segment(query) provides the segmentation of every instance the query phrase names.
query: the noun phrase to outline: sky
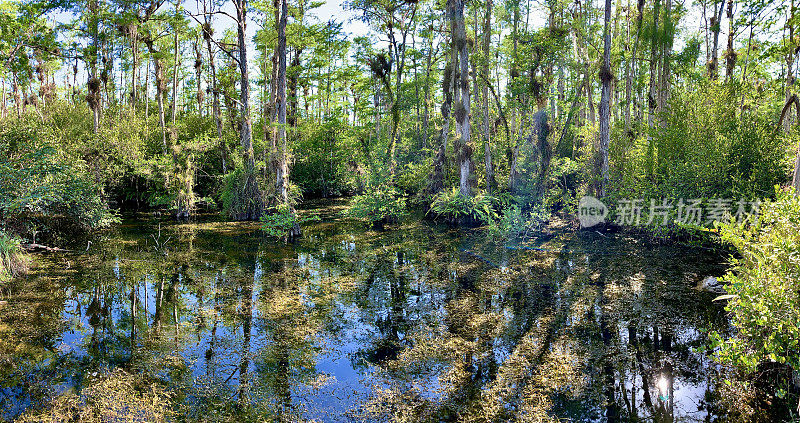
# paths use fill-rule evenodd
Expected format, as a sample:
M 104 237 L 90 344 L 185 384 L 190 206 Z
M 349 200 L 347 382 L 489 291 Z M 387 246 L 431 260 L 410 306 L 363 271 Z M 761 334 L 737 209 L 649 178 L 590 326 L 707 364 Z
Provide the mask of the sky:
M 362 21 L 357 19 L 358 13 L 346 10 L 343 5 L 344 0 L 326 0 L 323 5 L 311 11 L 308 15 L 311 23 L 315 19 L 320 22 L 334 21 L 342 24 L 343 31 L 348 35 L 348 40 L 360 36 L 367 36 L 370 32 L 369 27 Z M 213 24 L 215 34 L 223 34 L 225 30 L 234 28 L 234 21 L 229 17 L 220 15 L 215 18 Z M 50 17 L 53 24 L 70 22 L 76 17 L 70 13 L 62 12 Z M 260 23 L 252 22 L 253 14 L 248 14 L 247 36 L 250 41 L 260 27 Z M 200 2 L 188 0 L 183 3 L 188 12 L 198 12 L 202 6 L 198 6 Z M 71 72 L 68 66 L 64 66 L 56 72 L 56 81 L 63 81 L 66 72 Z M 235 16 L 235 10 L 231 1 L 226 1 L 223 10 L 230 14 Z M 87 77 L 83 65 L 79 65 L 78 81 L 85 81 Z M 254 44 L 248 43 L 248 57 L 252 58 L 257 57 Z M 255 60 L 250 60 L 251 75 L 257 71 L 257 64 Z M 170 10 L 172 7 L 170 2 L 165 2 L 160 11 Z M 190 25 L 196 25 L 194 21 L 190 19 Z M 62 34 L 60 41 L 66 41 Z

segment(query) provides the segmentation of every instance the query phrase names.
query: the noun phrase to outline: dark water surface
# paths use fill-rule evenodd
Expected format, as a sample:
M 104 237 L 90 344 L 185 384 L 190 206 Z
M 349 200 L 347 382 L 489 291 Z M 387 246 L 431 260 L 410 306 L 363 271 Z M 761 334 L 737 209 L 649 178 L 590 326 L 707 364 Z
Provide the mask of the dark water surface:
M 657 246 L 623 235 L 562 231 L 512 247 L 493 241 L 480 231 L 458 230 L 412 219 L 380 233 L 338 216 L 345 202 L 311 204 L 303 213 L 319 213 L 323 220 L 305 226 L 303 239 L 288 245 L 265 237 L 254 223 L 193 222 L 181 223 L 139 216 L 96 238 L 87 252 L 43 255 L 31 275 L 4 288 L 0 308 L 0 419 L 10 420 L 64 392 L 78 392 L 89 377 L 118 367 L 145 373 L 182 392 L 183 414 L 209 401 L 249 402 L 266 419 L 329 421 L 499 421 L 553 417 L 578 421 L 614 421 L 636 416 L 651 421 L 704 421 L 711 412 L 716 367 L 707 356 L 694 350 L 705 342 L 703 328 L 724 328 L 724 311 L 711 303 L 712 295 L 694 289 L 705 276 L 723 274 L 722 256 L 675 246 Z

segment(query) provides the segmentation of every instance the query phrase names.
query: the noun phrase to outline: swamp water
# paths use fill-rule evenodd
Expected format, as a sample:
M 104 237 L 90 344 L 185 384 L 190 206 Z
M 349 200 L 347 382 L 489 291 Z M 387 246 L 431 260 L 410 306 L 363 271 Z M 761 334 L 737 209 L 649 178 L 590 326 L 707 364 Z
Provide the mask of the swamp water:
M 725 329 L 724 309 L 710 301 L 715 295 L 694 289 L 705 276 L 724 273 L 723 259 L 716 254 L 674 246 L 652 245 L 626 235 L 563 231 L 511 247 L 490 240 L 480 231 L 464 231 L 413 219 L 381 232 L 338 216 L 345 202 L 325 202 L 302 211 L 323 218 L 304 227 L 304 238 L 288 245 L 265 237 L 255 223 L 194 222 L 181 223 L 140 216 L 96 237 L 87 252 L 40 255 L 33 273 L 4 288 L 0 310 L 0 420 L 9 420 L 48 404 L 48 397 L 78 392 L 121 367 L 128 373 L 145 375 L 174 396 L 172 409 L 186 420 L 238 420 L 231 415 L 283 421 L 499 421 L 553 417 L 581 421 L 615 421 L 634 416 L 655 421 L 704 421 L 712 414 L 716 368 L 707 355 L 694 350 L 705 343 L 704 328 Z

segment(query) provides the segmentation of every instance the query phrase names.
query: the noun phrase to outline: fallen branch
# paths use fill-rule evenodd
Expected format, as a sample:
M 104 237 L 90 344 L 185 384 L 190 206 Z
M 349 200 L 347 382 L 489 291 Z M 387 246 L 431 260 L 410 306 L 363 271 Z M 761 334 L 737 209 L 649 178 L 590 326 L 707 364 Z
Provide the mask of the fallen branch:
M 50 247 L 45 245 L 34 243 L 24 244 L 23 243 L 22 248 L 32 252 L 40 251 L 47 252 L 70 252 L 73 250 L 69 250 L 56 247 Z

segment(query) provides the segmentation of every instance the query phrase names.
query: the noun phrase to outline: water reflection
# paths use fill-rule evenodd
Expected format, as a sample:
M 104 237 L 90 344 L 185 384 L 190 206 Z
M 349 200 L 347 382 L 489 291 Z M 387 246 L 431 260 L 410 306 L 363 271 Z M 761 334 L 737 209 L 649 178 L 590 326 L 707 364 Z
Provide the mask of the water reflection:
M 705 275 L 723 273 L 718 258 L 677 248 L 648 245 L 634 239 L 590 233 L 551 235 L 527 246 L 504 247 L 472 234 L 415 221 L 386 232 L 371 231 L 359 223 L 338 220 L 336 205 L 318 207 L 324 219 L 305 230 L 306 238 L 286 246 L 263 237 L 255 225 L 208 222 L 186 224 L 131 221 L 95 242 L 87 254 L 47 256 L 31 277 L 15 282 L 6 306 L 0 309 L 0 416 L 6 420 L 48 405 L 48 399 L 65 392 L 78 392 L 97 374 L 118 367 L 150 377 L 174 393 L 180 415 L 211 422 L 235 415 L 240 419 L 287 421 L 483 421 L 572 419 L 576 421 L 706 420 L 715 369 L 707 357 L 693 350 L 705 341 L 700 329 L 725 325 L 722 311 L 710 303 L 710 296 L 692 289 Z

